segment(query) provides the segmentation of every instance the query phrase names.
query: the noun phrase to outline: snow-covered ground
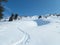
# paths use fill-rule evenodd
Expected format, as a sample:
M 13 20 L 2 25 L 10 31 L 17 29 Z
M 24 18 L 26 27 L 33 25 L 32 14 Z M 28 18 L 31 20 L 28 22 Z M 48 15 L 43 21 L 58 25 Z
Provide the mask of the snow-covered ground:
M 28 17 L 28 18 L 26 18 L 25 19 L 23 18 L 22 20 L 16 20 L 16 21 L 8 22 L 8 21 L 4 22 L 2 21 L 2 22 L 0 22 L 0 45 L 60 45 L 60 17 L 57 17 L 57 16 L 51 16 L 46 18 L 37 19 L 36 15 L 35 17 L 33 16 L 32 19 Z M 36 19 L 35 19 L 36 18 Z

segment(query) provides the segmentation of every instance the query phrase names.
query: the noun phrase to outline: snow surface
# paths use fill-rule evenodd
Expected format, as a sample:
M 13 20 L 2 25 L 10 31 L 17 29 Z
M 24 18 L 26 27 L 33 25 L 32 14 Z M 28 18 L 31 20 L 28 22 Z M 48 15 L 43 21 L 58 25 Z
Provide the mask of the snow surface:
M 24 19 L 10 22 L 0 22 L 0 45 L 60 45 L 60 17 L 55 16 L 51 16 L 47 18 L 38 19 L 32 18 L 34 19 L 28 20 L 27 17 L 24 21 Z M 29 19 L 30 19 L 30 18 L 29 17 Z

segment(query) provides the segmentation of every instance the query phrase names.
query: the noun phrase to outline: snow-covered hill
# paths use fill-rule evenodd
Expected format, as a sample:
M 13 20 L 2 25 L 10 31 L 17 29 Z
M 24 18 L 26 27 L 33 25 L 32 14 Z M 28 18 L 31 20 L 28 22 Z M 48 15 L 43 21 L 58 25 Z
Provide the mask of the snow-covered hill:
M 42 18 L 40 19 L 36 18 L 39 16 L 32 16 L 34 17 L 29 18 L 31 17 L 24 18 L 20 20 L 13 21 L 9 22 L 7 21 L 3 22 L 5 21 L 0 22 L 0 45 L 60 45 L 60 17 L 54 16 L 50 16 L 46 18 Z

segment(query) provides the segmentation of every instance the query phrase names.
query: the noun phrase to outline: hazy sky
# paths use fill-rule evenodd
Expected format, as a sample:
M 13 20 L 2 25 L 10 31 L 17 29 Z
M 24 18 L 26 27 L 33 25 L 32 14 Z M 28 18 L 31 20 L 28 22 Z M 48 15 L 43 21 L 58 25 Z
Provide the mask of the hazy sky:
M 18 13 L 20 15 L 39 15 L 43 14 L 41 15 L 45 14 L 49 14 L 52 13 L 50 14 L 56 13 L 60 13 L 60 0 L 8 0 L 8 1 L 5 5 L 4 3 L 6 10 L 4 13 L 4 14 L 9 15 L 13 12 L 14 13 Z

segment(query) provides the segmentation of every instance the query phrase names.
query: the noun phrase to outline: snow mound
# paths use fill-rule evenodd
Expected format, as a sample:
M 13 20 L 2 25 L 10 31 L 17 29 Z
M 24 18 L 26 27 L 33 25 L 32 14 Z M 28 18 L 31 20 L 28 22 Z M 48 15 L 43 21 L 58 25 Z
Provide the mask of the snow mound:
M 36 27 L 37 25 L 38 24 L 34 21 L 19 21 L 19 26 L 20 24 L 21 28 L 25 29 L 33 27 Z M 18 24 L 18 23 L 17 22 L 17 24 Z

